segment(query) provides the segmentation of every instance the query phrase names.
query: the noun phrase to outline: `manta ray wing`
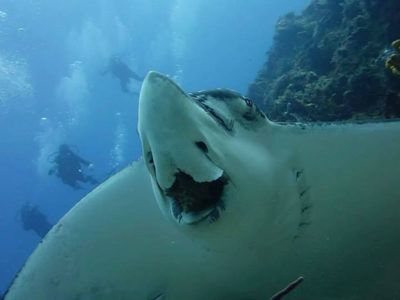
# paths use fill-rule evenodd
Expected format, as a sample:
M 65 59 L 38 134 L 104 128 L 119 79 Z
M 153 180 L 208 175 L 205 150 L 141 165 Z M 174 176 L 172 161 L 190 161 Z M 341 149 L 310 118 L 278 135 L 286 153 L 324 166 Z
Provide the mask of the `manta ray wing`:
M 162 74 L 150 72 L 144 81 L 139 104 L 139 130 L 143 146 L 143 159 L 112 177 L 86 196 L 53 228 L 31 256 L 4 299 L 156 299 L 179 300 L 266 299 L 296 278 L 305 278 L 304 282 L 289 295 L 294 299 L 400 299 L 400 254 L 400 190 L 398 186 L 400 175 L 400 122 L 319 125 L 295 124 L 276 124 L 268 120 L 247 98 L 228 90 L 216 90 L 187 94 L 173 81 Z

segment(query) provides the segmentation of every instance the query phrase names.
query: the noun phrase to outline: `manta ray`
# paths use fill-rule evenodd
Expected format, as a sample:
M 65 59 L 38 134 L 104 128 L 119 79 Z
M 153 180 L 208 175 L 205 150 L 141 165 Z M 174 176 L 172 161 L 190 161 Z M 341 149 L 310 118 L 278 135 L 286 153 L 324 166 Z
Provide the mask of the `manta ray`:
M 142 144 L 143 157 L 93 190 L 65 215 L 52 229 L 30 257 L 8 290 L 5 299 L 92 299 L 177 300 L 257 300 L 266 299 L 298 277 L 305 281 L 290 292 L 287 299 L 400 299 L 400 122 L 309 124 L 280 124 L 270 121 L 251 100 L 234 91 L 219 89 L 188 93 L 168 77 L 156 72 L 150 72 L 143 82 L 139 102 L 138 130 Z

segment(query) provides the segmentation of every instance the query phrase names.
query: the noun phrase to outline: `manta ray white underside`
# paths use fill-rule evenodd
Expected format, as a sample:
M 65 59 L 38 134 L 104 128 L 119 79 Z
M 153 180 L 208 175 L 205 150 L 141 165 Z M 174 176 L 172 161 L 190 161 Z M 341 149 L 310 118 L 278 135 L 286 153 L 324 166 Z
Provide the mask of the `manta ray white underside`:
M 5 299 L 128 299 L 147 300 L 158 299 L 179 300 L 266 299 L 298 277 L 304 275 L 305 281 L 288 295 L 288 299 L 400 299 L 400 122 L 353 124 L 276 124 L 269 121 L 249 99 L 229 90 L 214 90 L 188 94 L 167 77 L 151 71 L 143 82 L 139 107 L 139 131 L 143 146 L 143 158 L 109 179 L 85 197 L 53 228 L 31 256 L 7 293 Z

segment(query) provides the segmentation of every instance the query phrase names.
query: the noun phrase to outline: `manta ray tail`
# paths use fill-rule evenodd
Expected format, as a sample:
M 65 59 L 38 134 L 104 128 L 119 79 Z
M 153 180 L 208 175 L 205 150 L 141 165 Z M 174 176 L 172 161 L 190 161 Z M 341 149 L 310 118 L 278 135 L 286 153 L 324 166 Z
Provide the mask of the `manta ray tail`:
M 283 297 L 289 293 L 297 287 L 304 279 L 301 275 L 299 278 L 292 282 L 286 287 L 271 297 L 270 300 L 278 300 L 283 299 Z

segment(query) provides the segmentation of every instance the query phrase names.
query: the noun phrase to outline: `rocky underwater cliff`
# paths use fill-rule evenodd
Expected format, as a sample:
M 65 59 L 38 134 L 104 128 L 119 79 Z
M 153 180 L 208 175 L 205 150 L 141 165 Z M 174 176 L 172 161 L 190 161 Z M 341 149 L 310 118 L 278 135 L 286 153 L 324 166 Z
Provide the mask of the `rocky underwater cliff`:
M 300 16 L 291 13 L 281 17 L 277 23 L 273 46 L 267 54 L 267 61 L 259 72 L 256 78 L 249 88 L 248 94 L 266 113 L 271 120 L 278 121 L 332 121 L 356 119 L 391 118 L 400 118 L 400 0 L 313 0 Z

